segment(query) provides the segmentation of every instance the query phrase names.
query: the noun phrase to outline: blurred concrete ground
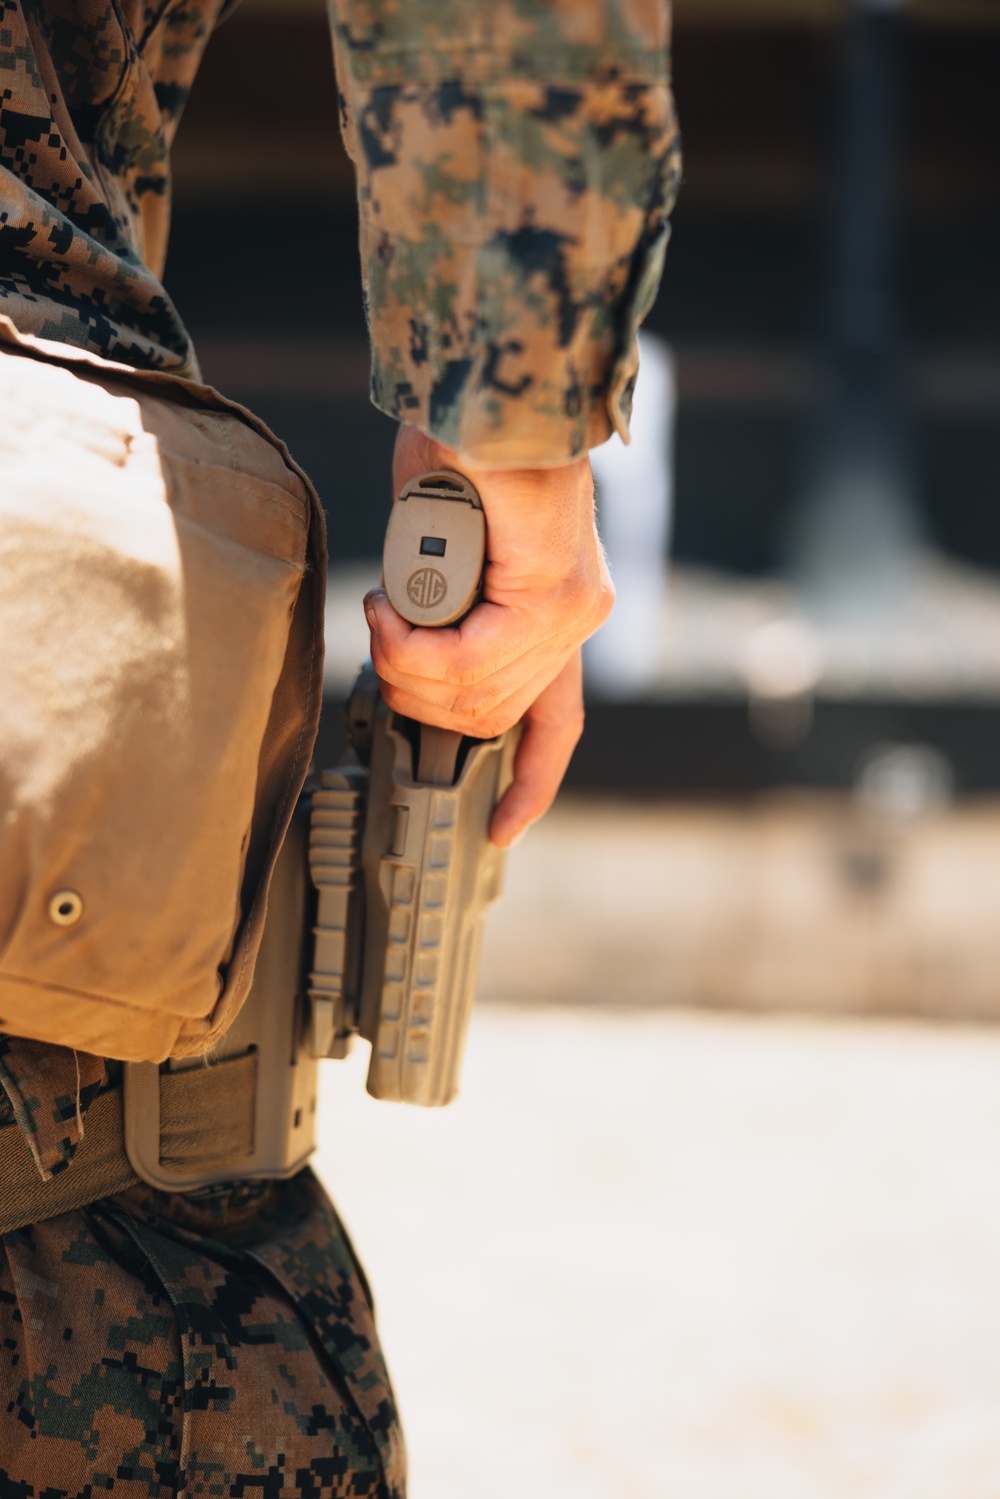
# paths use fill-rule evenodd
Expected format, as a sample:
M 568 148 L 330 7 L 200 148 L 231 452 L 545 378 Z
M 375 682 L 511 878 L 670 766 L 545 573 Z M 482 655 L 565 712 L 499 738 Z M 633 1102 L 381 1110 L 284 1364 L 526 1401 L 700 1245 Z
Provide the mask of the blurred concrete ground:
M 408 1432 L 415 1499 L 845 1499 L 996 1499 L 1000 1484 L 1000 1035 L 990 1030 L 919 1023 L 713 1016 L 688 1011 L 550 1008 L 489 1004 L 475 1013 L 461 1100 L 449 1110 L 431 1114 L 373 1102 L 363 1094 L 364 1055 L 324 1068 L 321 1171 L 346 1218 L 370 1274 Z
M 372 1279 L 413 1456 L 413 1499 L 920 1499 L 998 1499 L 1000 1479 L 1000 1031 L 968 1023 L 1000 1018 L 1000 800 L 957 795 L 947 760 L 929 745 L 871 743 L 851 789 L 694 800 L 568 795 L 510 856 L 506 894 L 489 921 L 462 1097 L 455 1108 L 431 1115 L 374 1103 L 363 1095 L 364 1054 L 325 1069 L 321 1169 L 355 1237 Z M 328 619 L 330 693 L 346 685 L 367 645 L 357 600 L 370 578 L 362 566 L 337 576 Z M 735 644 L 755 622 L 737 609 L 728 635 L 699 591 L 674 590 L 674 606 L 705 657 L 737 663 Z M 982 687 L 995 669 L 995 630 L 979 631 Z
M 566 796 L 509 856 L 505 894 L 488 919 L 480 992 L 487 997 L 602 1004 L 697 1004 L 723 1008 L 993 1019 L 1000 1016 L 1000 802 L 995 796 L 923 803 L 924 750 L 906 746 L 886 750 L 854 794 L 789 792 L 710 802 Z

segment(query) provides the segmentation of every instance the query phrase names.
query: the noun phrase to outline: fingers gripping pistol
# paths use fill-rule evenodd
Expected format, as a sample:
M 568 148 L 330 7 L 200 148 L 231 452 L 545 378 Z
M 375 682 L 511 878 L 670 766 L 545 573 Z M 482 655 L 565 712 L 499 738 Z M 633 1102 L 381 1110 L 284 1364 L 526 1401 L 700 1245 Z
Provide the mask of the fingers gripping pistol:
M 348 756 L 339 768 L 322 772 L 300 801 L 274 870 L 265 927 L 252 986 L 243 1008 L 211 1060 L 223 1085 L 231 1064 L 254 1071 L 249 1153 L 196 1170 L 173 1167 L 160 1137 L 161 1073 L 191 1067 L 191 1062 L 125 1065 L 125 1129 L 127 1154 L 140 1177 L 166 1190 L 187 1190 L 236 1177 L 284 1177 L 300 1169 L 314 1147 L 318 1060 L 345 1057 L 357 1033 L 372 1045 L 367 1090 L 377 1098 L 434 1106 L 450 1103 L 457 1091 L 463 1048 L 474 993 L 484 912 L 500 891 L 504 855 L 487 837 L 491 815 L 512 777 L 518 729 L 488 741 L 420 724 L 388 709 L 370 662 L 362 669 L 347 704 Z M 486 534 L 481 499 L 464 476 L 433 470 L 408 482 L 393 505 L 386 536 L 382 571 L 389 601 L 410 624 L 441 627 L 457 622 L 476 603 L 482 587 Z
M 308 864 L 318 893 L 314 955 L 309 984 L 311 1046 L 316 1056 L 343 1056 L 355 1031 L 372 1043 L 368 1091 L 378 1098 L 441 1106 L 455 1096 L 474 988 L 484 910 L 499 894 L 503 855 L 487 838 L 492 811 L 511 778 L 515 736 L 479 741 L 404 718 L 387 708 L 370 665 L 362 671 L 348 704 L 348 734 L 357 763 L 323 774 L 312 798 Z M 414 625 L 446 626 L 464 617 L 480 595 L 485 555 L 485 521 L 479 497 L 467 480 L 451 472 L 435 471 L 411 480 L 394 503 L 386 535 L 382 573 L 387 595 L 397 612 Z

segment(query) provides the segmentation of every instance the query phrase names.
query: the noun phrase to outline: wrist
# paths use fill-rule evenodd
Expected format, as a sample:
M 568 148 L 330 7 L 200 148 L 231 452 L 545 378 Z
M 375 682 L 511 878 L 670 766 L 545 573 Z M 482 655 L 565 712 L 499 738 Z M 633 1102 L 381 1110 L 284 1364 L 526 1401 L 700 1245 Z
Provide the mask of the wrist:
M 437 468 L 450 468 L 462 473 L 474 483 L 479 479 L 486 488 L 496 485 L 505 488 L 513 481 L 524 481 L 530 477 L 543 484 L 558 486 L 559 476 L 571 477 L 590 473 L 589 457 L 585 456 L 567 461 L 535 465 L 507 464 L 500 466 L 480 462 L 470 455 L 449 447 L 418 428 L 401 423 L 397 430 L 394 461 L 394 480 L 397 489 L 416 473 Z

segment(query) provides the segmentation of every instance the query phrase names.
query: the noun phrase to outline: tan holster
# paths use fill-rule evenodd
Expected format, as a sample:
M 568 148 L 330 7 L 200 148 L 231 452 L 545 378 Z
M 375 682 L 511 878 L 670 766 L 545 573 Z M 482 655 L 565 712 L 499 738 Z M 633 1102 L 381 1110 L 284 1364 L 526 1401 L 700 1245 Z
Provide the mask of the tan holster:
M 324 774 L 300 800 L 275 865 L 261 944 L 248 997 L 235 1020 L 207 1058 L 123 1064 L 123 1084 L 98 1096 L 87 1111 L 84 1136 L 69 1167 L 42 1183 L 17 1128 L 0 1129 L 0 1232 L 82 1206 L 141 1181 L 165 1191 L 190 1191 L 237 1178 L 288 1178 L 304 1166 L 315 1147 L 318 1064 L 323 1057 L 345 1057 L 355 1034 L 372 1043 L 367 1089 L 377 1098 L 435 1106 L 449 1103 L 457 1091 L 485 911 L 499 893 L 504 857 L 487 837 L 491 813 L 511 778 L 517 733 L 464 744 L 451 784 L 423 784 L 416 777 L 422 727 L 389 712 L 370 666 L 363 670 L 347 710 L 354 748 L 351 762 Z
M 235 1022 L 211 1057 L 158 1064 L 124 1064 L 122 1084 L 101 1093 L 86 1110 L 84 1135 L 68 1167 L 44 1182 L 16 1123 L 0 1129 L 0 1233 L 70 1211 L 143 1182 L 170 1191 L 190 1190 L 241 1177 L 288 1177 L 302 1167 L 314 1148 L 317 1063 L 303 1043 L 305 991 L 300 979 L 308 937 L 308 803 L 303 801 L 283 846 L 272 884 L 267 921 L 251 992 Z

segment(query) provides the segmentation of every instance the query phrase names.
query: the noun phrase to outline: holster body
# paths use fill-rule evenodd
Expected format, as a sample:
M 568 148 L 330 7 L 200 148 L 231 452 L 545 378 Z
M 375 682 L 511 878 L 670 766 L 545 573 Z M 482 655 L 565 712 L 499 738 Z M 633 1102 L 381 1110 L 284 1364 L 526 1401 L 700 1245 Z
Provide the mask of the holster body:
M 424 785 L 415 779 L 420 726 L 388 710 L 369 667 L 360 679 L 347 713 L 354 746 L 349 764 L 323 774 L 303 795 L 276 863 L 255 977 L 243 1008 L 209 1059 L 124 1066 L 124 1129 L 126 1154 L 137 1176 L 166 1191 L 188 1190 L 237 1177 L 288 1177 L 301 1168 L 315 1147 L 318 1061 L 345 1056 L 356 1033 L 372 1044 L 367 1090 L 376 1098 L 435 1106 L 455 1098 L 475 987 L 485 911 L 500 893 L 504 855 L 488 838 L 491 813 L 511 778 L 518 731 L 487 741 L 464 741 L 452 786 Z M 213 1086 L 229 1100 L 223 1116 L 206 1128 L 206 1101 Z M 192 1102 L 189 1130 L 177 1112 L 188 1088 Z M 168 1094 L 171 1128 L 165 1135 L 162 1101 Z

